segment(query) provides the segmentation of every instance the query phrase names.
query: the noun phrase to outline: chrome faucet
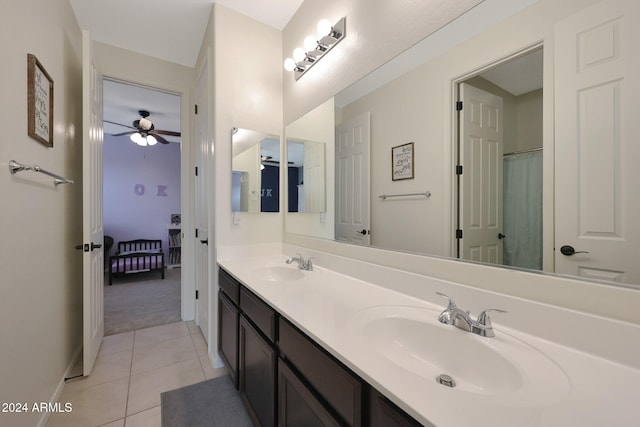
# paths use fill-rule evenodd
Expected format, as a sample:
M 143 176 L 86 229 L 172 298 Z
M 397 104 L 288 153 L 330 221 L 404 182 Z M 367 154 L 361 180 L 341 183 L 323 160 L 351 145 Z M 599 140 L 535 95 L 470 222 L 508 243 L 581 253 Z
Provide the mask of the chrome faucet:
M 502 313 L 507 313 L 506 311 L 498 309 L 488 309 L 481 312 L 475 322 L 471 317 L 469 311 L 464 311 L 456 306 L 455 302 L 448 296 L 439 292 L 435 293 L 448 299 L 448 307 L 439 315 L 438 319 L 441 323 L 451 325 L 463 330 L 485 337 L 494 337 L 495 333 L 492 327 L 491 320 L 487 313 L 491 311 Z
M 294 262 L 298 262 L 298 268 L 302 270 L 311 271 L 313 270 L 313 265 L 311 261 L 311 257 L 305 260 L 303 256 L 299 253 L 298 252 L 296 257 L 293 257 L 289 258 L 285 261 L 288 265 Z

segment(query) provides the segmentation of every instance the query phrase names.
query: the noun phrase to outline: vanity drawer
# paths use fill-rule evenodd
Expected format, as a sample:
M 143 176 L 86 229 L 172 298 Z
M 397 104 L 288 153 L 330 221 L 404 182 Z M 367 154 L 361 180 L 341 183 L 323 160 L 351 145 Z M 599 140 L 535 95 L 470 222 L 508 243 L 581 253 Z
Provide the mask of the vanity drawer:
M 363 386 L 359 379 L 330 355 L 320 348 L 305 335 L 284 319 L 279 318 L 279 339 L 278 344 L 282 357 L 295 367 L 300 374 L 317 394 L 321 396 L 344 421 L 349 426 L 362 426 L 362 394 Z
M 219 276 L 218 278 L 219 286 L 235 305 L 239 305 L 239 292 L 240 286 L 238 282 L 228 273 L 223 269 L 219 267 Z
M 240 292 L 240 308 L 262 333 L 273 342 L 275 342 L 275 328 L 276 316 L 275 311 L 258 297 L 242 286 Z

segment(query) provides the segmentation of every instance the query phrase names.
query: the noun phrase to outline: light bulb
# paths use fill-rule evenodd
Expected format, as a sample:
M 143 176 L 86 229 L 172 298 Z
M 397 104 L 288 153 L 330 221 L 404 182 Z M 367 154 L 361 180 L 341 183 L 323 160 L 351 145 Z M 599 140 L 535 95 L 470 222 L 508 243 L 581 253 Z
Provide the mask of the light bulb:
M 152 146 L 158 143 L 157 139 L 154 136 L 150 135 L 149 134 L 146 138 L 147 145 Z
M 140 133 L 135 133 L 130 136 L 130 140 L 139 145 L 146 145 L 146 143 Z
M 299 48 L 294 49 L 293 54 L 293 58 L 296 62 L 300 62 L 304 60 L 306 58 L 306 54 L 304 50 L 303 49 L 298 47 Z
M 294 59 L 290 58 L 286 58 L 284 62 L 284 66 L 285 70 L 290 72 L 294 70 L 296 66 L 296 63 Z
M 315 37 L 311 36 L 307 36 L 304 40 L 304 46 L 307 51 L 312 51 L 316 49 L 317 47 L 317 41 Z
M 317 27 L 318 34 L 322 37 L 330 35 L 332 31 L 332 26 L 330 22 L 326 19 L 323 19 L 318 22 Z

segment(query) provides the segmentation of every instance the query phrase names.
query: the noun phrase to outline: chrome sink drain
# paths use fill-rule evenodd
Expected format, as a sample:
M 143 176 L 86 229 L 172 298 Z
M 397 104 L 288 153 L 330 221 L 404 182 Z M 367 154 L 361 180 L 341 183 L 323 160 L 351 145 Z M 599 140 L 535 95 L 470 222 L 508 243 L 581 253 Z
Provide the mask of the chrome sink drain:
M 453 378 L 446 374 L 442 374 L 437 377 L 437 382 L 445 386 L 453 388 L 456 385 L 454 380 L 453 379 Z

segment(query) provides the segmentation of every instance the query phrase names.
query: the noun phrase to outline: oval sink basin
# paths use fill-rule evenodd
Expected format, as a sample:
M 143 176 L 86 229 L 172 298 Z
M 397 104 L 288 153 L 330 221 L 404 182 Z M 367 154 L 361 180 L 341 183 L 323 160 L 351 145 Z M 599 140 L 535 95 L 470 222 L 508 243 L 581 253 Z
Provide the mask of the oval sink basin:
M 355 340 L 360 340 L 360 344 L 369 348 L 375 356 L 384 359 L 404 371 L 425 381 L 425 386 L 443 388 L 486 398 L 499 397 L 501 402 L 529 406 L 553 402 L 568 392 L 569 388 L 568 378 L 556 363 L 530 345 L 500 330 L 496 330 L 496 338 L 486 338 L 440 323 L 437 319 L 439 311 L 409 306 L 381 306 L 361 311 L 351 319 L 350 330 Z M 443 374 L 450 376 L 456 384 L 452 389 L 438 383 L 437 378 Z
M 259 268 L 254 270 L 254 273 L 258 275 L 262 280 L 277 282 L 292 281 L 302 279 L 304 276 L 304 272 L 296 267 L 283 266 L 277 265 L 268 266 Z

